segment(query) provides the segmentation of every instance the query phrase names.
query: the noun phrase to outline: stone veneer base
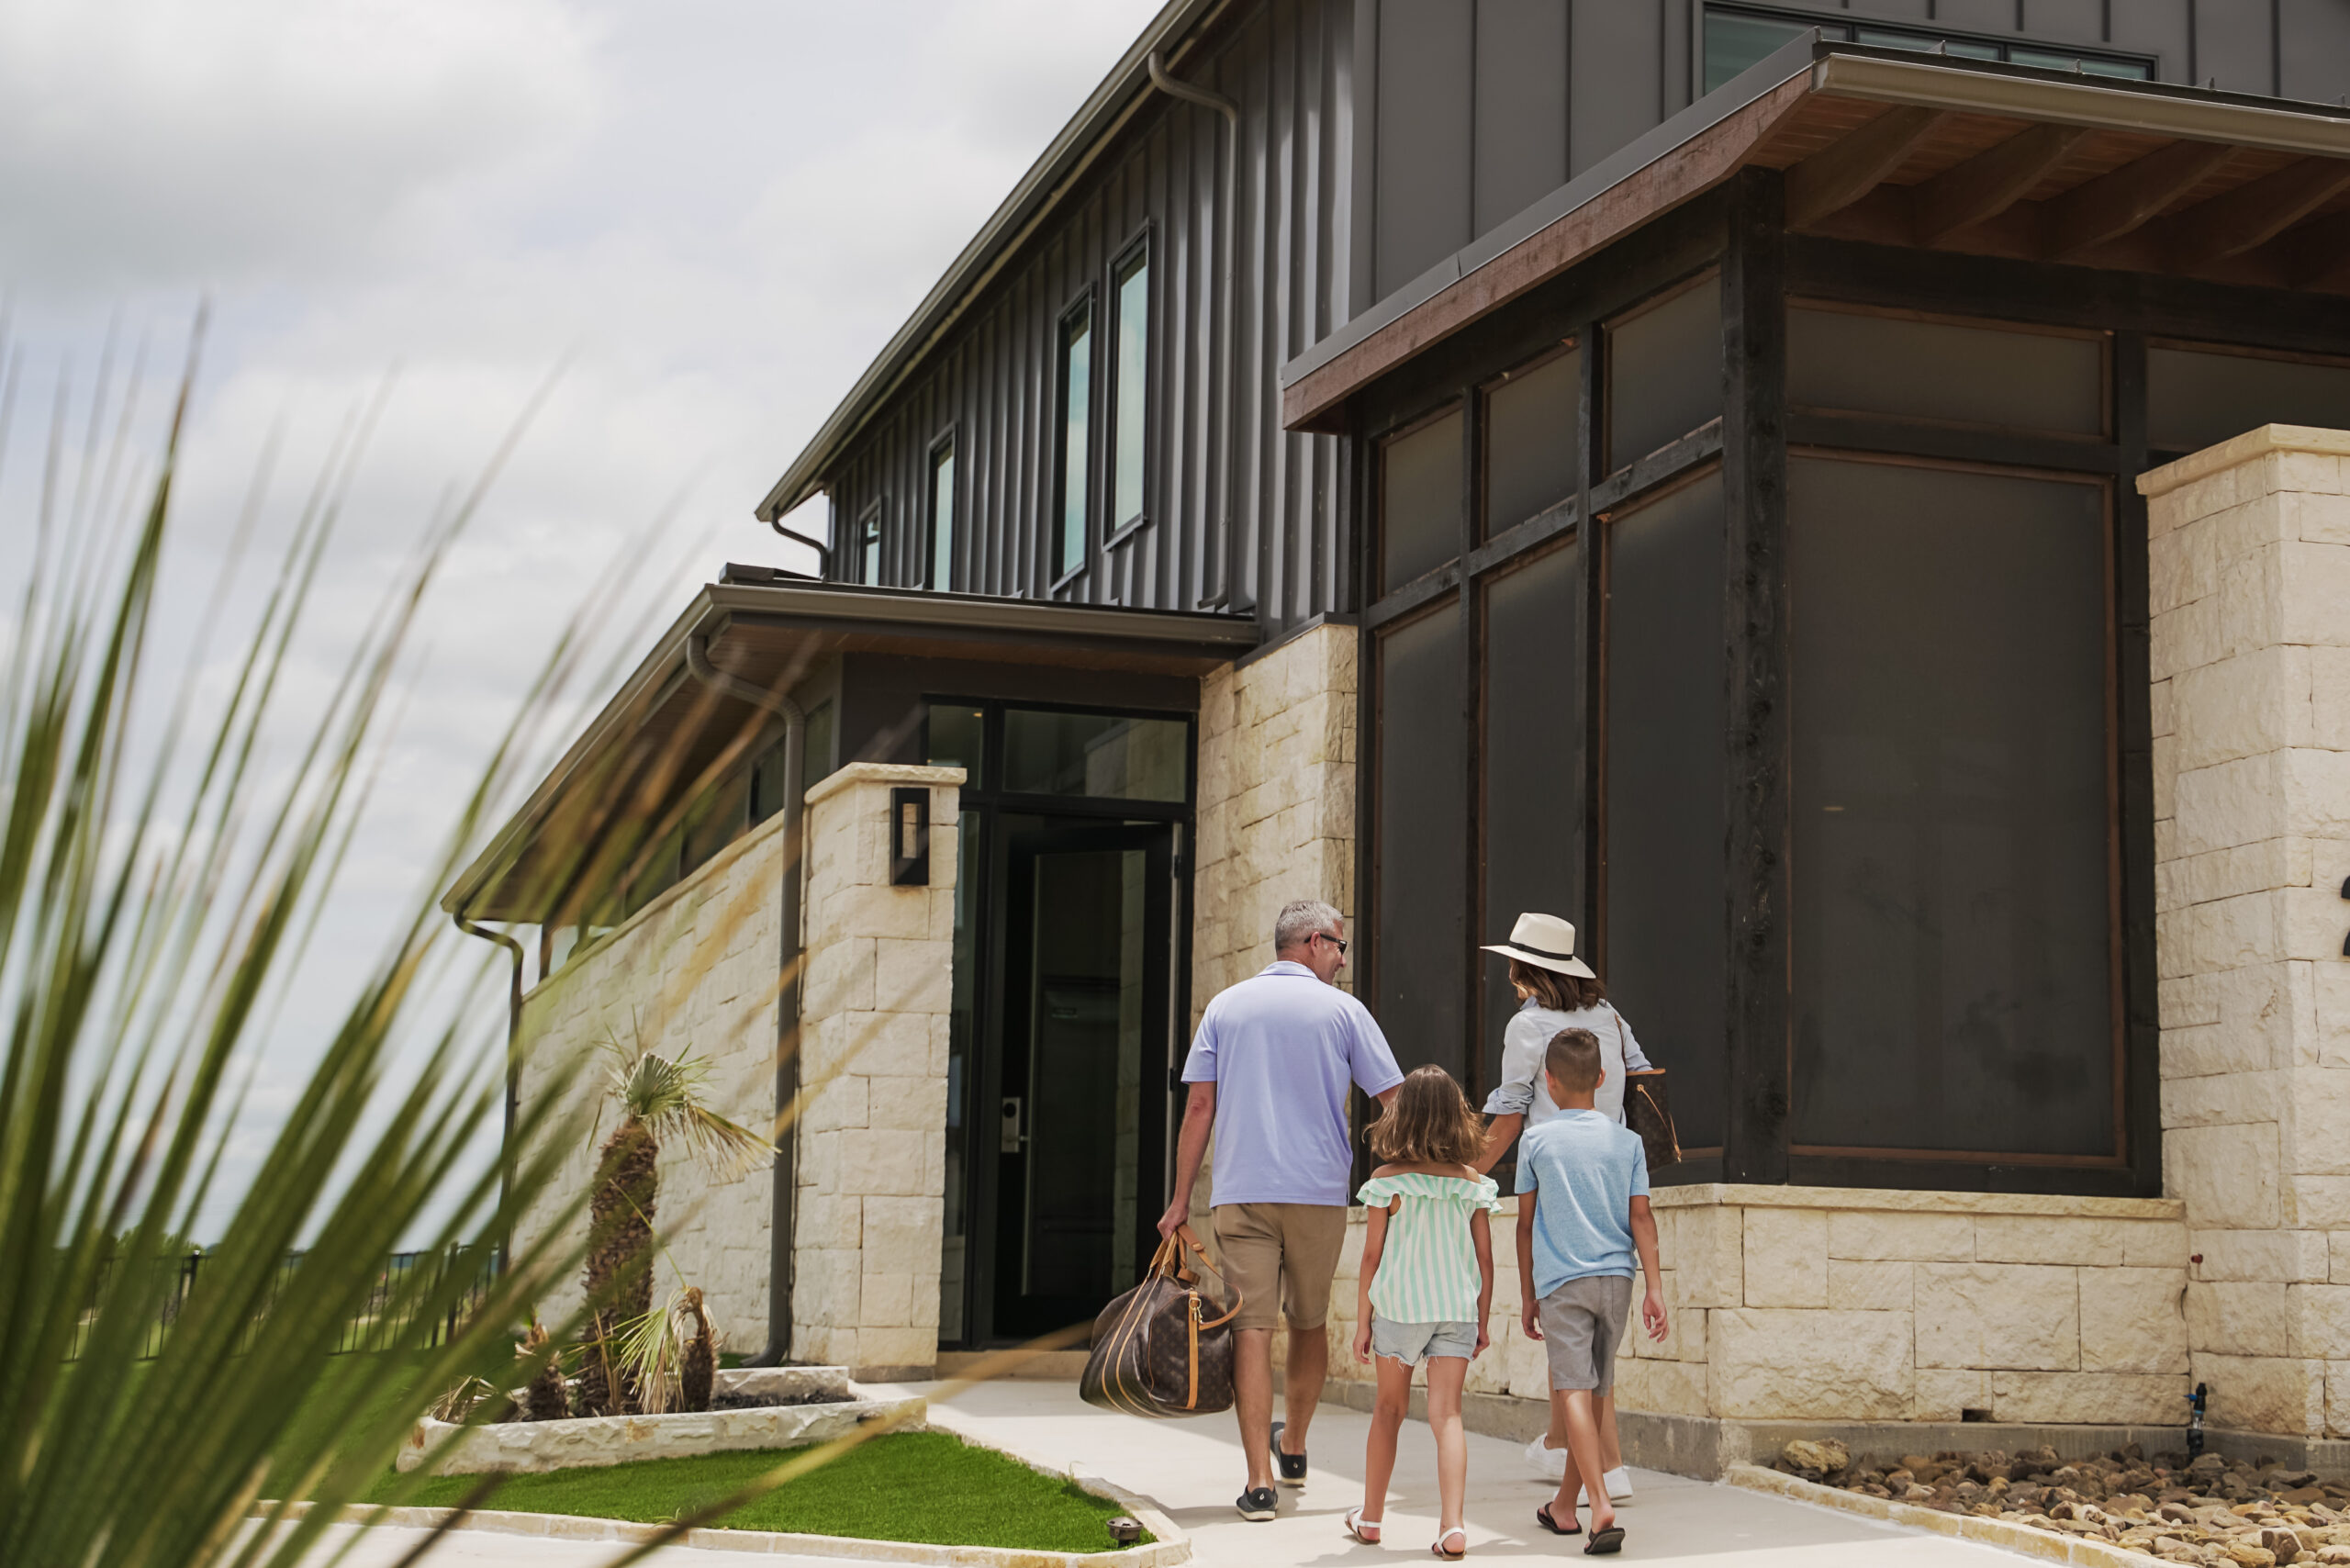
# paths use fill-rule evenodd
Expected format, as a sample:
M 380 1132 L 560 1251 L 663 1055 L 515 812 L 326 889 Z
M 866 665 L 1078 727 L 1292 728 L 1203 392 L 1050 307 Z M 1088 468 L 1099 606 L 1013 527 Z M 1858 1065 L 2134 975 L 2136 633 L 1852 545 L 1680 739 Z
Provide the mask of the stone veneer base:
M 1858 1454 L 1996 1450 L 2011 1452 L 2047 1445 L 2066 1459 L 2104 1453 L 2137 1441 L 2148 1453 L 2186 1447 L 2184 1426 L 2153 1426 L 1913 1422 L 1748 1421 L 1625 1410 L 1617 1417 L 1624 1457 L 1634 1466 L 1706 1480 L 1720 1480 L 1739 1466 L 1767 1462 L 1792 1439 L 1835 1439 Z M 2206 1435 L 2210 1450 L 2232 1458 L 2272 1457 L 2283 1464 L 2331 1473 L 2350 1473 L 2350 1442 L 2210 1428 Z M 1469 1393 L 1463 1395 L 1463 1426 L 1482 1435 L 1524 1442 L 1548 1428 L 1548 1404 L 1515 1395 Z M 1367 1413 L 1375 1402 L 1374 1385 L 1332 1381 L 1325 1398 Z M 1414 1388 L 1412 1418 L 1425 1421 L 1425 1389 Z M 1832 1488 L 1820 1488 L 1840 1498 L 1851 1495 Z

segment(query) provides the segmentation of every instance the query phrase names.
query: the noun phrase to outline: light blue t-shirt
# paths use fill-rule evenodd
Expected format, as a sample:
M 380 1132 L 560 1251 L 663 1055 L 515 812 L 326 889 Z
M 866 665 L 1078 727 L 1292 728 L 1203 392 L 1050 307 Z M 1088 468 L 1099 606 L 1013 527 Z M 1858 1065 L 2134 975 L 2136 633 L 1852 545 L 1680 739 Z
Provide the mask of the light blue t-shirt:
M 1211 1204 L 1280 1203 L 1343 1205 L 1348 1202 L 1353 1152 L 1346 1103 L 1349 1081 L 1373 1097 L 1401 1084 L 1403 1076 L 1376 1022 L 1357 998 L 1321 980 L 1303 964 L 1282 960 L 1215 995 L 1205 1009 L 1181 1075 L 1185 1082 L 1214 1082 L 1217 1087 Z
M 1630 1199 L 1650 1193 L 1644 1146 L 1639 1137 L 1595 1110 L 1565 1110 L 1525 1133 L 1519 1147 L 1516 1185 L 1518 1194 L 1535 1193 L 1534 1258 L 1536 1295 L 1543 1297 L 1569 1280 L 1595 1276 L 1632 1277 L 1637 1271 L 1635 1249 L 1629 1227 Z

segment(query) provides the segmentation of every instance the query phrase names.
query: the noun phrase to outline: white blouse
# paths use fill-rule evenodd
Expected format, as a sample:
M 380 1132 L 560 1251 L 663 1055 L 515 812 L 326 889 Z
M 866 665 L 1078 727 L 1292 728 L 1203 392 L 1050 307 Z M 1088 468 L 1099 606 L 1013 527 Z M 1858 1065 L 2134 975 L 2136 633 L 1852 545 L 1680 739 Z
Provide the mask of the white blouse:
M 1651 1067 L 1628 1026 L 1613 1006 L 1603 1001 L 1594 1007 L 1569 1012 L 1546 1008 L 1528 998 L 1505 1026 L 1501 1064 L 1501 1080 L 1483 1108 L 1486 1114 L 1523 1114 L 1528 1131 L 1559 1113 L 1545 1082 L 1543 1066 L 1550 1039 L 1563 1028 L 1583 1028 L 1595 1036 L 1602 1050 L 1605 1076 L 1595 1099 L 1595 1108 L 1621 1125 L 1627 1070 L 1646 1070 Z

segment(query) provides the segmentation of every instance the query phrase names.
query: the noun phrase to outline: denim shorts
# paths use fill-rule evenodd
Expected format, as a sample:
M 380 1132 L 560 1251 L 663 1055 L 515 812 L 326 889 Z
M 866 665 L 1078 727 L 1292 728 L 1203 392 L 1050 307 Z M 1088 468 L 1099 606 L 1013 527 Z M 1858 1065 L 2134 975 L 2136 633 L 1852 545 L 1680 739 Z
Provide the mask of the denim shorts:
M 1479 1326 L 1473 1321 L 1401 1323 L 1374 1316 L 1372 1327 L 1372 1350 L 1376 1356 L 1395 1359 L 1409 1368 L 1433 1357 L 1454 1357 L 1465 1360 L 1474 1359 Z

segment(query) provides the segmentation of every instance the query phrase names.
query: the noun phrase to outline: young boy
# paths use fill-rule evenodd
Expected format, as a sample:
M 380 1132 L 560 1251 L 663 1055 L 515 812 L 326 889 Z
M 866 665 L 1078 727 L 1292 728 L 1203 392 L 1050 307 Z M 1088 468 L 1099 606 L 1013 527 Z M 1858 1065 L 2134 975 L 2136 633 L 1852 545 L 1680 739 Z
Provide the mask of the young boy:
M 1517 1164 L 1517 1246 L 1524 1328 L 1529 1338 L 1546 1343 L 1556 1423 L 1563 1421 L 1572 1462 L 1551 1503 L 1538 1510 L 1537 1522 L 1555 1534 L 1575 1535 L 1577 1492 L 1591 1499 L 1590 1555 L 1619 1551 L 1624 1539 L 1603 1480 L 1598 1425 L 1612 1404 L 1613 1361 L 1628 1310 L 1635 1250 L 1647 1284 L 1640 1315 L 1651 1340 L 1663 1339 L 1667 1313 L 1658 1288 L 1659 1263 L 1643 1147 L 1639 1137 L 1595 1109 L 1595 1098 L 1605 1073 L 1599 1040 L 1586 1029 L 1565 1029 L 1549 1041 L 1544 1066 L 1550 1093 L 1561 1114 L 1524 1134 Z

